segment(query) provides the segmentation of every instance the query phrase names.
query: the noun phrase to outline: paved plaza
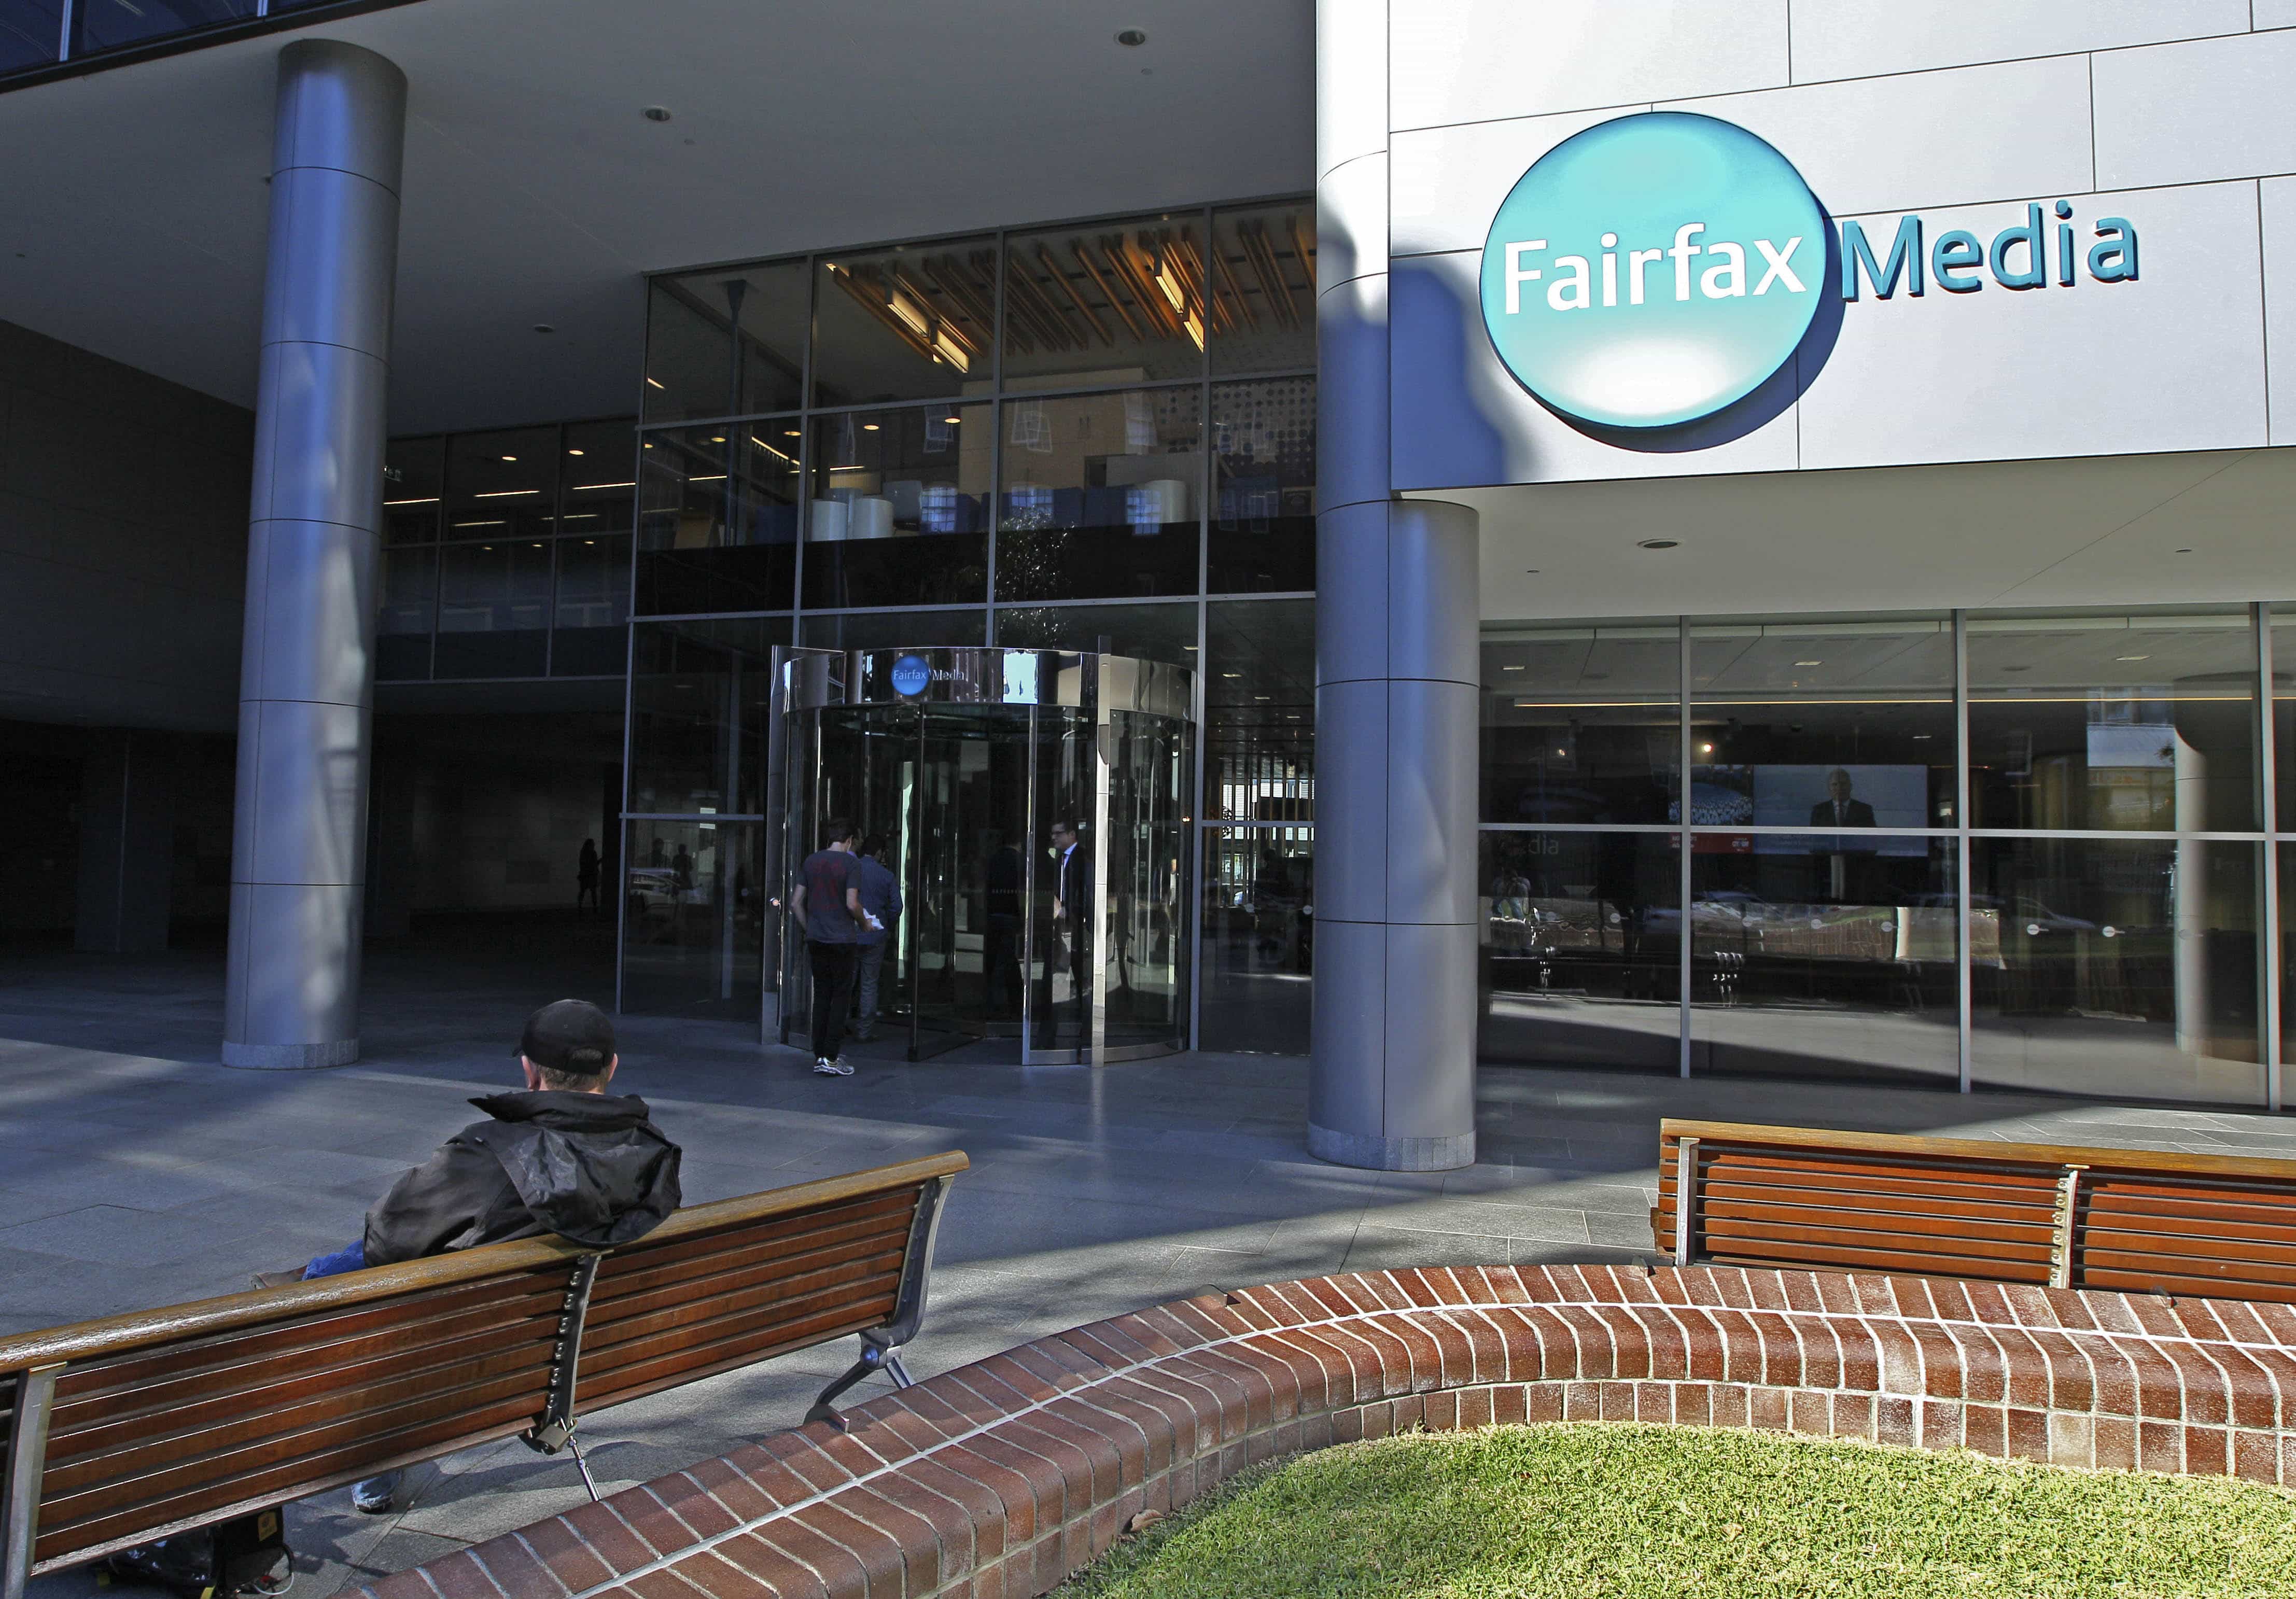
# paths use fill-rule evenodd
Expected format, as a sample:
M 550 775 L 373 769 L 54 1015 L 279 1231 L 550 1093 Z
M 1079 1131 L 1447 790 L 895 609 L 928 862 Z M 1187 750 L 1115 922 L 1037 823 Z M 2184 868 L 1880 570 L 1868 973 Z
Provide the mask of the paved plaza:
M 1827 1084 L 1703 1081 L 1586 1071 L 1487 1068 L 1480 1084 L 1480 1164 L 1443 1175 L 1372 1174 L 1321 1164 L 1302 1152 L 1308 1070 L 1299 1058 L 1200 1054 L 1103 1070 L 874 1061 L 849 1080 L 816 1078 L 796 1051 L 760 1050 L 735 1024 L 625 1018 L 623 1077 L 685 1149 L 685 1198 L 712 1200 L 954 1147 L 974 1163 L 952 1191 L 925 1332 L 905 1357 L 919 1376 L 972 1361 L 1014 1342 L 1178 1295 L 1344 1269 L 1410 1264 L 1648 1259 L 1657 1119 L 1669 1114 L 1978 1136 L 2296 1155 L 2296 1121 L 2274 1117 Z M 120 960 L 55 954 L 0 955 L 0 1334 L 239 1290 L 251 1270 L 295 1263 L 355 1237 L 366 1203 L 474 1115 L 465 1099 L 512 1083 L 517 1026 L 532 1005 L 568 992 L 609 997 L 611 952 L 564 931 L 463 929 L 370 954 L 364 1060 L 345 1070 L 271 1074 L 220 1068 L 221 962 L 211 953 Z M 584 1496 L 573 1464 L 507 1442 L 413 1471 L 392 1516 L 357 1516 L 345 1489 L 299 1506 L 290 1518 L 301 1595 L 318 1599 L 354 1575 L 391 1571 L 567 1507 Z M 646 1480 L 799 1420 L 813 1392 L 851 1357 L 840 1344 L 601 1413 L 584 1431 L 603 1487 Z M 69 1571 L 34 1585 L 39 1599 L 90 1593 L 91 1577 Z

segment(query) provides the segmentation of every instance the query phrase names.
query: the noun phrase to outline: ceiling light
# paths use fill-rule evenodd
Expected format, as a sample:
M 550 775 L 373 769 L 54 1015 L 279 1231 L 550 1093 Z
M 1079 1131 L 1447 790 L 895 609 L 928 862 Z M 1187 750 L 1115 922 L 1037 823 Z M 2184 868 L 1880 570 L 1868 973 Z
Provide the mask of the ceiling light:
M 1711 754 L 1714 747 L 1710 743 L 1701 743 L 1698 748 L 1698 752 L 1702 754 Z
M 596 542 L 594 539 L 585 539 L 584 543 L 586 546 L 594 546 Z
M 1270 700 L 1272 696 L 1263 695 L 1254 695 L 1255 701 L 1264 702 Z
M 649 376 L 646 381 L 649 385 L 657 390 L 665 390 L 665 385 Z
M 1673 549 L 1678 547 L 1679 540 L 1659 538 L 1638 541 L 1638 548 L 1655 551 Z
M 570 456 L 579 457 L 585 455 L 585 451 L 580 448 L 570 447 L 567 453 Z
M 724 435 L 718 435 L 710 437 L 709 442 L 716 444 L 721 444 L 726 441 Z
M 2149 660 L 2149 654 L 2132 654 L 2117 657 L 2116 660 L 2122 662 L 2136 662 Z
M 1793 664 L 1797 667 L 1816 667 L 1823 664 L 1822 660 L 1798 660 Z
M 542 491 L 533 488 L 514 490 L 498 491 L 487 491 L 475 494 L 472 497 L 480 498 L 506 497 L 517 497 L 539 495 Z
M 1500 668 L 1505 671 L 1521 671 L 1527 668 L 1521 665 L 1505 665 Z
M 1236 672 L 1224 672 L 1220 675 L 1225 678 L 1232 679 L 1240 677 L 1242 674 Z
M 801 430 L 797 429 L 784 430 L 784 437 L 798 438 L 801 436 Z
M 515 463 L 518 458 L 514 455 L 505 454 L 499 458 L 505 463 Z
M 961 424 L 962 418 L 957 415 L 950 415 L 943 418 L 944 422 L 953 426 Z
M 863 430 L 875 431 L 880 430 L 882 424 L 873 423 L 862 423 Z
M 1114 37 L 1117 43 L 1127 47 L 1136 47 L 1145 45 L 1148 37 L 1144 31 L 1136 28 L 1119 30 Z
M 386 506 L 395 506 L 432 504 L 438 503 L 438 496 L 424 496 L 424 497 L 389 500 L 385 502 Z

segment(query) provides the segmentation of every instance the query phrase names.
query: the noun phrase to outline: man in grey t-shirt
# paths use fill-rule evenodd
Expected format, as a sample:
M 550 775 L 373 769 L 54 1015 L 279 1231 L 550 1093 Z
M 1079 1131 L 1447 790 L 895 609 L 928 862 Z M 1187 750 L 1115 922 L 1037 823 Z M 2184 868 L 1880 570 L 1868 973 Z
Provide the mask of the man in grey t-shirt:
M 817 1076 L 851 1076 L 855 1069 L 840 1057 L 861 946 L 858 939 L 867 920 L 860 901 L 861 873 L 852 849 L 858 830 L 842 818 L 831 821 L 824 827 L 824 848 L 806 858 L 800 867 L 790 907 L 805 931 L 812 983 L 810 1036 Z

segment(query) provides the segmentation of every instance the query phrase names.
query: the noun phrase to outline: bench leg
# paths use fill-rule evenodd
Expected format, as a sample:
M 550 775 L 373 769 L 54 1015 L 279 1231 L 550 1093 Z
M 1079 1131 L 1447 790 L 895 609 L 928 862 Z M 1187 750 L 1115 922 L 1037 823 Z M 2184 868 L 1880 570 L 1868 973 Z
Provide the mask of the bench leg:
M 860 1358 L 819 1393 L 814 1405 L 806 1412 L 806 1423 L 824 1423 L 841 1432 L 848 1431 L 845 1422 L 832 1402 L 877 1370 L 885 1369 L 890 1373 L 898 1389 L 913 1385 L 896 1352 L 873 1342 L 865 1335 Z

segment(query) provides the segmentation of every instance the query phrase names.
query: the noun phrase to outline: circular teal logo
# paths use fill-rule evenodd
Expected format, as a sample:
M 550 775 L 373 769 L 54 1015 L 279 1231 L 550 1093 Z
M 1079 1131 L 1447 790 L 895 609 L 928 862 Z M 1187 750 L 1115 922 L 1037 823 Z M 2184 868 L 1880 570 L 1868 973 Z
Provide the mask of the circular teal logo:
M 1790 361 L 1816 317 L 1829 285 L 1830 222 L 1797 170 L 1767 142 L 1736 126 L 1700 114 L 1664 111 L 1624 116 L 1578 133 L 1538 160 L 1516 184 L 1496 215 L 1482 257 L 1480 294 L 1485 327 L 1503 364 L 1530 393 L 1565 418 L 1602 428 L 1662 430 L 1711 416 L 1760 389 Z

